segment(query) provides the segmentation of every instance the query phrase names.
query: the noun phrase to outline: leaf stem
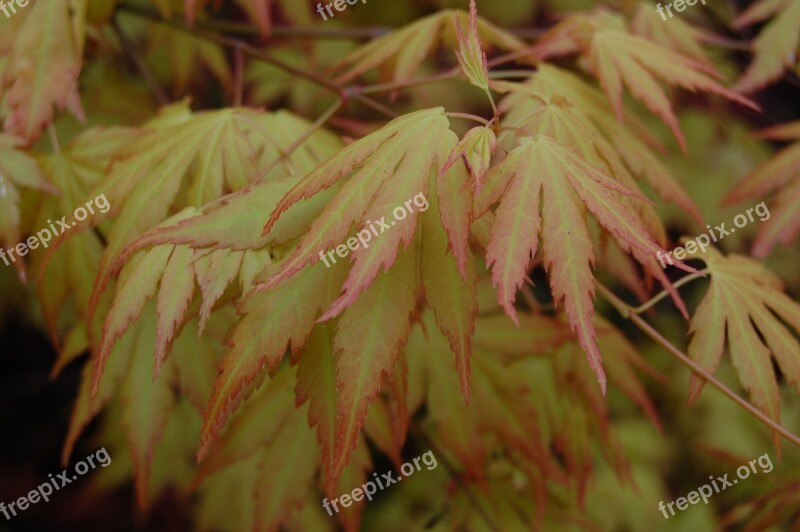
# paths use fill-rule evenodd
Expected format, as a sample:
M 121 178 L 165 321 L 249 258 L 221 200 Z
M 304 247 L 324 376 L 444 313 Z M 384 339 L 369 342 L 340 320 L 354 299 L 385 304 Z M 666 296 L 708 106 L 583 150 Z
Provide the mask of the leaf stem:
M 467 113 L 447 112 L 446 115 L 450 117 L 457 118 L 462 118 L 471 120 L 479 122 L 485 126 L 490 126 L 491 122 L 481 117 Z
M 676 358 L 691 369 L 701 378 L 715 387 L 760 421 L 792 443 L 800 447 L 800 438 L 767 416 L 747 401 L 742 398 L 692 360 L 665 338 L 639 315 L 631 312 L 633 309 L 602 284 L 597 281 L 596 285 L 598 290 L 623 316 L 628 318 L 652 339 L 661 345 Z
M 57 134 L 56 130 L 52 122 L 47 125 L 47 127 L 53 153 L 60 154 L 60 145 Z
M 535 70 L 500 70 L 502 71 L 489 72 L 489 78 L 492 79 L 520 78 L 529 78 L 535 74 Z
M 260 182 L 263 178 L 279 164 L 286 159 L 303 144 L 337 112 L 343 104 L 343 100 L 336 100 L 308 129 L 289 146 L 284 150 L 280 151 L 278 156 L 271 162 L 256 180 L 256 182 Z
M 669 295 L 669 294 L 666 290 L 662 290 L 659 294 L 654 297 L 640 306 L 635 308 L 630 308 L 630 314 L 640 314 L 646 311 L 650 308 Z M 677 289 L 699 278 L 704 277 L 708 274 L 708 269 L 703 269 L 682 278 L 672 285 Z M 629 318 L 628 314 L 623 317 Z

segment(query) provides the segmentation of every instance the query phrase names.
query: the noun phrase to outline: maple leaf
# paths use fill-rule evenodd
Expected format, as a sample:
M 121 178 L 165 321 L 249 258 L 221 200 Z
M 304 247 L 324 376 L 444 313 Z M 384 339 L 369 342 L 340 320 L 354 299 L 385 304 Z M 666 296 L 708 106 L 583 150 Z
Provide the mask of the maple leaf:
M 23 142 L 12 136 L 5 134 L 0 134 L 0 247 L 9 248 L 16 246 L 19 242 L 21 237 L 20 224 L 20 212 L 19 208 L 20 198 L 17 186 L 23 186 L 53 193 L 58 192 L 45 178 L 38 166 L 35 159 L 20 149 Z M 25 263 L 21 257 L 15 257 L 14 265 L 23 279 L 25 278 Z
M 328 272 L 320 263 L 306 269 L 293 279 L 277 289 L 256 292 L 243 300 L 239 310 L 243 317 L 230 334 L 227 344 L 228 350 L 219 367 L 219 371 L 205 417 L 198 454 L 198 458 L 202 459 L 229 415 L 247 394 L 247 388 L 265 368 L 274 368 L 283 357 L 287 349 L 300 350 L 312 330 L 319 311 L 332 302 L 342 281 L 341 268 Z
M 635 98 L 641 101 L 668 125 L 685 152 L 687 147 L 677 119 L 667 96 L 654 77 L 660 78 L 667 83 L 695 92 L 702 91 L 720 95 L 746 106 L 760 110 L 753 102 L 719 84 L 714 78 L 719 76 L 711 66 L 629 33 L 620 17 L 600 11 L 593 15 L 573 15 L 551 29 L 536 46 L 537 56 L 543 59 L 580 52 L 586 57 L 589 68 L 598 79 L 620 123 L 624 122 L 623 95 L 623 85 L 627 86 Z
M 395 82 L 411 79 L 426 57 L 430 56 L 436 47 L 438 38 L 440 46 L 455 48 L 457 44 L 456 20 L 467 22 L 470 28 L 476 27 L 477 35 L 468 30 L 468 38 L 474 39 L 503 50 L 514 51 L 522 49 L 526 44 L 513 35 L 476 16 L 475 22 L 464 21 L 465 16 L 453 10 L 445 10 L 425 17 L 392 32 L 356 49 L 338 63 L 335 70 L 343 70 L 337 79 L 341 82 L 347 82 L 376 67 L 380 67 L 386 79 Z M 473 52 L 478 53 L 480 46 L 475 51 L 473 43 Z
M 365 228 L 370 220 L 379 220 L 409 198 L 428 188 L 428 179 L 442 141 L 452 135 L 443 108 L 436 108 L 412 113 L 394 120 L 377 132 L 355 142 L 302 179 L 278 204 L 264 228 L 264 233 L 268 234 L 283 212 L 300 200 L 332 186 L 341 178 L 353 173 L 311 226 L 294 251 L 281 265 L 280 269 L 263 284 L 265 288 L 275 287 L 307 264 L 321 261 L 320 250 L 325 250 L 344 242 L 354 223 Z M 345 292 L 321 319 L 326 320 L 334 317 L 351 304 L 376 276 L 381 266 L 388 268 L 395 260 L 401 243 L 408 247 L 413 237 L 419 212 L 414 212 L 398 223 L 370 247 L 360 247 L 352 253 L 352 266 L 344 288 Z M 413 145 L 415 150 L 407 150 Z
M 171 67 L 169 74 L 173 78 L 172 93 L 176 98 L 184 94 L 190 81 L 204 79 L 204 72 L 201 67 L 205 67 L 206 71 L 215 77 L 226 91 L 230 94 L 233 84 L 233 77 L 223 48 L 215 43 L 204 40 L 187 33 L 173 30 L 166 27 L 156 26 L 149 36 L 148 49 L 148 56 L 153 60 L 162 54 L 166 54 Z
M 771 159 L 758 166 L 729 192 L 724 201 L 726 205 L 740 202 L 745 199 L 756 199 L 780 189 L 768 218 L 760 225 L 757 237 L 753 245 L 753 254 L 758 257 L 765 257 L 779 241 L 788 246 L 800 232 L 800 122 L 793 122 L 764 130 L 760 133 L 760 137 L 781 141 L 797 141 L 780 151 Z
M 762 0 L 752 4 L 732 22 L 732 26 L 737 30 L 763 21 L 774 15 L 774 19 L 764 26 L 753 43 L 755 57 L 745 73 L 736 83 L 735 89 L 747 93 L 754 92 L 779 78 L 784 72 L 797 64 L 798 51 L 800 47 L 800 5 L 790 0 Z
M 138 131 L 128 128 L 92 128 L 79 135 L 57 153 L 41 154 L 37 157 L 40 166 L 50 182 L 59 190 L 60 195 L 42 200 L 35 217 L 35 227 L 44 228 L 64 216 L 71 218 L 76 208 L 84 206 L 89 194 L 104 178 L 106 169 L 120 148 L 138 138 Z M 62 309 L 72 295 L 75 309 L 81 318 L 87 315 L 90 298 L 103 249 L 102 241 L 99 234 L 90 230 L 74 234 L 57 246 L 58 237 L 54 239 L 49 248 L 41 249 L 32 255 L 32 270 L 39 273 L 37 292 L 54 344 L 59 345 L 57 326 Z M 105 234 L 102 227 L 100 234 Z
M 630 26 L 634 33 L 650 41 L 707 65 L 713 68 L 713 63 L 702 46 L 704 39 L 708 36 L 708 32 L 693 26 L 679 17 L 672 17 L 667 25 L 652 4 L 648 2 L 638 2 L 635 7 Z
M 601 92 L 574 74 L 548 63 L 541 63 L 531 79 L 522 84 L 492 82 L 493 89 L 510 93 L 500 104 L 500 109 L 507 112 L 506 121 L 519 122 L 541 106 L 542 98 L 552 100 L 561 96 L 572 104 L 570 110 L 585 117 L 593 123 L 597 131 L 613 145 L 612 157 L 621 158 L 631 173 L 644 179 L 660 197 L 667 201 L 672 201 L 691 214 L 700 224 L 704 225 L 699 209 L 670 172 L 658 159 L 648 146 L 660 147 L 646 127 L 630 114 L 625 115 L 626 127 L 620 127 Z M 609 170 L 619 173 L 619 166 Z
M 165 219 L 177 196 L 181 186 L 188 186 L 188 192 L 176 207 L 193 206 L 197 207 L 220 196 L 225 192 L 241 189 L 257 177 L 256 151 L 248 136 L 250 111 L 232 109 L 191 114 L 182 104 L 164 110 L 145 135 L 124 149 L 102 185 L 102 190 L 111 205 L 110 215 L 118 215 L 111 228 L 89 307 L 90 316 L 113 272 L 113 266 L 124 249 L 142 233 Z
M 774 357 L 787 381 L 800 391 L 800 344 L 783 322 L 800 332 L 800 305 L 783 293 L 783 285 L 778 277 L 751 258 L 738 255 L 724 256 L 711 247 L 701 258 L 706 263 L 711 279 L 708 290 L 692 319 L 690 331 L 693 335 L 688 350 L 689 356 L 708 372 L 713 373 L 720 363 L 726 339 L 732 362 L 741 382 L 755 405 L 776 422 L 780 421 L 780 402 L 779 391 L 770 355 Z M 690 404 L 698 397 L 705 381 L 692 374 L 689 390 Z M 779 436 L 774 432 L 775 446 L 779 449 Z
M 476 216 L 480 215 L 492 204 L 500 200 L 487 251 L 487 264 L 492 270 L 492 281 L 498 289 L 498 299 L 508 315 L 516 320 L 516 312 L 513 305 L 517 291 L 525 280 L 528 262 L 537 253 L 540 230 L 543 245 L 544 263 L 548 271 L 554 299 L 557 303 L 564 302 L 565 310 L 604 393 L 606 380 L 594 329 L 594 282 L 591 271 L 595 261 L 591 240 L 584 220 L 583 205 L 589 210 L 601 225 L 653 275 L 663 278 L 663 273 L 654 258 L 661 250 L 637 217 L 631 215 L 620 200 L 621 194 L 644 199 L 641 195 L 615 182 L 548 136 L 519 138 L 517 147 L 498 165 L 491 170 L 484 193 L 476 199 Z M 680 298 L 667 280 L 666 285 L 680 306 Z
M 86 11 L 86 0 L 41 0 L 31 5 L 24 22 L 19 28 L 9 62 L 6 67 L 2 84 L 7 91 L 7 100 L 10 112 L 4 124 L 5 130 L 23 139 L 28 144 L 32 143 L 54 116 L 54 108 L 67 108 L 80 119 L 84 119 L 77 87 L 77 82 L 81 67 L 85 37 L 84 30 Z

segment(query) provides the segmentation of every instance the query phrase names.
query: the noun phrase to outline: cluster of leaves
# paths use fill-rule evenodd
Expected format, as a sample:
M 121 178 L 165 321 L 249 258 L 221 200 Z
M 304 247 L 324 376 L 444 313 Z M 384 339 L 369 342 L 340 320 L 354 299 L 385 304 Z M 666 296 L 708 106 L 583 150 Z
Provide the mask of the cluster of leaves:
M 399 468 L 409 448 L 433 448 L 443 466 L 429 485 L 425 514 L 407 518 L 440 520 L 449 528 L 516 530 L 588 523 L 574 519 L 601 461 L 631 485 L 637 472 L 623 450 L 624 432 L 613 425 L 608 397 L 638 407 L 660 431 L 662 422 L 645 384 L 669 382 L 594 304 L 601 274 L 646 301 L 658 281 L 685 319 L 691 312 L 656 258 L 670 243 L 655 200 L 677 204 L 701 230 L 704 214 L 662 160 L 663 145 L 649 132 L 642 112 L 624 98 L 625 89 L 666 125 L 684 151 L 689 148 L 665 85 L 723 98 L 736 105 L 759 109 L 743 92 L 764 86 L 792 65 L 768 58 L 780 40 L 782 55 L 796 57 L 797 3 L 765 0 L 736 18 L 735 27 L 762 21 L 786 5 L 754 43 L 755 59 L 734 90 L 728 89 L 701 44 L 706 35 L 680 20 L 661 26 L 651 5 L 638 2 L 629 15 L 602 9 L 568 15 L 531 44 L 479 17 L 473 0 L 468 14 L 442 10 L 356 48 L 329 69 L 334 81 L 319 82 L 330 91 L 377 73 L 378 89 L 394 94 L 423 83 L 419 75 L 438 48 L 457 49 L 451 78 L 462 76 L 487 96 L 494 115 L 458 137 L 451 122 L 455 108 L 416 106 L 380 125 L 337 116 L 338 125 L 359 138 L 344 138 L 287 110 L 267 111 L 245 105 L 193 111 L 188 100 L 147 109 L 147 121 L 86 126 L 61 148 L 53 118 L 60 109 L 99 124 L 98 110 L 81 104 L 78 82 L 90 35 L 93 54 L 121 57 L 125 32 L 152 40 L 147 58 L 133 56 L 151 79 L 161 53 L 168 53 L 174 92 L 181 95 L 206 65 L 225 94 L 241 94 L 242 79 L 264 76 L 230 71 L 223 38 L 204 40 L 208 30 L 192 31 L 218 9 L 242 13 L 267 37 L 277 12 L 290 21 L 309 20 L 299 3 L 262 0 L 153 2 L 154 9 L 97 0 L 41 0 L 0 26 L 3 132 L 0 136 L 0 244 L 8 246 L 102 193 L 112 208 L 70 230 L 18 268 L 32 274 L 51 338 L 61 351 L 52 375 L 89 351 L 62 456 L 65 463 L 90 421 L 104 411 L 102 437 L 114 451 L 114 465 L 104 482 L 114 485 L 134 475 L 139 506 L 146 508 L 169 488 L 199 493 L 198 527 L 211 530 L 327 529 L 333 525 L 318 503 L 365 483 L 379 454 Z M 781 421 L 779 386 L 771 356 L 785 379 L 800 390 L 800 345 L 789 327 L 800 333 L 800 306 L 784 293 L 783 282 L 756 260 L 711 250 L 701 257 L 711 285 L 691 317 L 689 355 L 708 375 L 718 368 L 727 341 L 733 366 L 753 402 L 778 427 Z M 727 198 L 730 203 L 775 193 L 775 209 L 753 244 L 756 257 L 797 240 L 800 216 L 799 145 L 794 143 L 736 185 Z M 331 267 L 321 264 L 322 254 L 421 193 L 429 203 Z M 126 9 L 173 24 L 162 27 L 115 17 L 116 38 L 104 33 L 113 18 Z M 336 515 L 343 528 L 358 530 L 365 504 L 364 500 Z M 503 72 L 488 69 L 515 59 L 526 68 L 522 82 L 503 81 Z M 795 122 L 766 130 L 765 138 L 797 141 L 800 127 Z M 370 93 L 354 85 L 339 93 L 328 119 L 351 97 Z M 550 285 L 536 297 L 528 285 L 538 274 Z M 693 375 L 688 395 L 697 400 L 705 380 Z M 294 78 L 269 96 L 292 95 Z M 18 186 L 41 191 L 23 203 Z M 49 126 L 51 150 L 36 142 Z M 238 40 L 236 54 L 255 48 Z M 297 66 L 290 74 L 315 77 Z M 509 54 L 486 60 L 493 49 Z

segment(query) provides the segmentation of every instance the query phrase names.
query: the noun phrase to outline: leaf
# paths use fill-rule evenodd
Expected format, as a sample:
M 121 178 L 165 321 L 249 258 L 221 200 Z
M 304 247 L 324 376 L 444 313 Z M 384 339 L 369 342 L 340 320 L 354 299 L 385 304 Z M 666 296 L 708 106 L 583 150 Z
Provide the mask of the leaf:
M 289 278 L 306 264 L 318 262 L 327 250 L 344 242 L 353 225 L 368 231 L 370 221 L 383 220 L 412 197 L 427 189 L 428 177 L 433 168 L 440 145 L 450 138 L 447 119 L 441 107 L 409 114 L 394 120 L 377 132 L 353 143 L 300 181 L 279 203 L 266 225 L 265 234 L 270 231 L 284 211 L 301 199 L 310 197 L 320 191 L 330 187 L 342 177 L 352 174 L 314 222 L 289 258 L 283 263 L 278 271 L 266 281 L 264 287 L 272 287 Z M 344 287 L 344 293 L 324 315 L 323 321 L 336 316 L 351 304 L 372 282 L 382 266 L 386 270 L 395 260 L 401 243 L 407 247 L 413 238 L 418 213 L 416 209 L 388 231 L 369 243 L 369 247 L 360 246 L 351 254 L 352 267 Z
M 753 259 L 737 255 L 725 257 L 710 247 L 702 258 L 706 263 L 711 276 L 709 288 L 692 319 L 690 332 L 694 334 L 688 348 L 688 355 L 711 374 L 716 370 L 722 357 L 726 336 L 731 359 L 741 382 L 756 406 L 775 421 L 780 422 L 780 402 L 778 386 L 770 355 L 774 357 L 787 381 L 800 391 L 800 344 L 783 322 L 800 333 L 800 306 L 783 293 L 782 283 L 777 277 Z M 700 393 L 705 382 L 693 374 L 689 389 L 689 401 L 693 402 Z M 775 433 L 776 448 L 779 440 Z
M 452 10 L 445 10 L 420 19 L 360 47 L 349 54 L 337 65 L 337 70 L 344 70 L 339 74 L 338 81 L 342 83 L 350 81 L 374 68 L 381 67 L 382 72 L 388 73 L 385 77 L 387 81 L 399 82 L 411 79 L 426 57 L 430 57 L 440 40 L 440 45 L 454 48 L 456 44 L 456 33 L 455 22 L 459 16 L 463 20 L 464 15 Z M 477 18 L 470 26 L 477 25 L 477 36 L 482 42 L 506 51 L 515 51 L 525 47 L 524 43 L 511 34 L 500 29 L 484 19 Z
M 713 68 L 713 64 L 707 53 L 703 48 L 704 40 L 710 32 L 706 30 L 696 28 L 681 17 L 672 17 L 667 24 L 650 2 L 637 2 L 631 22 L 631 29 L 635 34 L 663 47 L 667 48 L 699 62 Z
M 475 180 L 475 191 L 480 192 L 487 172 L 496 149 L 497 138 L 493 130 L 488 127 L 476 127 L 471 129 L 466 133 L 453 150 L 440 173 L 449 170 L 459 157 L 463 157 L 464 163 Z
M 295 409 L 280 429 L 274 440 L 262 448 L 255 492 L 256 501 L 255 530 L 262 531 L 278 531 L 296 509 L 302 506 L 312 493 L 312 485 L 319 461 L 319 454 L 313 434 L 306 421 L 306 413 L 304 408 Z
M 474 263 L 474 259 L 467 248 L 465 264 L 466 272 L 460 273 L 456 257 L 448 252 L 448 239 L 444 228 L 434 216 L 423 217 L 421 260 L 422 279 L 427 301 L 435 316 L 436 322 L 447 338 L 454 353 L 460 377 L 461 390 L 465 399 L 469 402 L 471 341 L 475 328 L 475 318 L 478 312 L 476 292 L 477 275 Z M 434 197 L 431 201 L 431 214 L 436 215 L 441 209 L 438 201 Z
M 20 149 L 22 142 L 18 139 L 10 135 L 0 134 L 0 248 L 10 249 L 18 244 L 21 238 L 20 223 L 20 212 L 19 208 L 20 198 L 17 186 L 24 186 L 52 193 L 56 192 L 53 186 L 47 182 L 35 159 Z M 3 254 L 3 260 L 7 265 L 13 259 L 13 264 L 24 278 L 25 266 L 24 260 L 18 255 L 6 258 Z
M 584 219 L 583 204 L 605 229 L 652 274 L 664 278 L 654 258 L 661 249 L 652 239 L 640 221 L 623 207 L 620 198 L 625 195 L 642 198 L 639 194 L 616 183 L 547 136 L 520 138 L 517 146 L 504 161 L 492 169 L 483 195 L 477 198 L 476 216 L 482 214 L 488 206 L 500 199 L 487 252 L 487 265 L 491 268 L 493 282 L 498 289 L 498 299 L 508 315 L 516 321 L 516 312 L 513 305 L 517 291 L 524 283 L 528 262 L 537 254 L 540 229 L 545 267 L 548 271 L 555 303 L 563 302 L 571 326 L 575 331 L 604 392 L 606 379 L 597 343 L 593 320 L 594 281 L 591 272 L 595 260 L 592 245 Z M 666 282 L 676 302 L 681 301 L 677 292 Z
M 482 50 L 478 28 L 478 20 L 475 0 L 470 0 L 469 24 L 465 35 L 463 31 L 460 18 L 456 17 L 455 22 L 459 45 L 456 55 L 462 70 L 472 84 L 488 93 L 488 67 L 486 55 Z
M 314 328 L 305 345 L 301 356 L 295 356 L 298 365 L 296 390 L 297 404 L 301 405 L 308 401 L 308 417 L 309 425 L 316 428 L 317 437 L 321 450 L 324 485 L 327 494 L 332 495 L 336 480 L 332 474 L 331 468 L 334 462 L 334 454 L 338 432 L 337 411 L 338 393 L 336 383 L 336 367 L 340 358 L 333 353 L 333 332 L 330 325 L 321 324 Z
M 773 158 L 761 164 L 731 190 L 724 200 L 724 204 L 728 205 L 748 199 L 756 199 L 776 191 L 775 203 L 770 210 L 763 202 L 757 206 L 766 210 L 758 215 L 764 223 L 759 227 L 758 235 L 753 245 L 753 254 L 757 257 L 765 257 L 779 241 L 788 246 L 800 233 L 800 122 L 793 122 L 762 131 L 759 135 L 765 138 L 777 140 L 791 140 L 796 141 L 778 152 Z
M 724 87 L 713 79 L 719 76 L 712 67 L 628 32 L 619 17 L 606 13 L 592 15 L 573 15 L 551 29 L 537 44 L 540 58 L 569 54 L 579 51 L 587 58 L 589 68 L 598 79 L 620 123 L 624 121 L 623 101 L 623 84 L 628 86 L 634 97 L 642 102 L 668 125 L 685 152 L 687 148 L 677 119 L 667 96 L 656 81 L 655 77 L 661 78 L 665 82 L 694 92 L 701 91 L 716 94 L 756 110 L 760 109 L 753 102 Z M 588 32 L 588 38 L 581 36 Z
M 788 0 L 762 0 L 752 4 L 732 22 L 732 26 L 738 30 L 763 21 L 774 15 L 774 19 L 767 23 L 753 42 L 754 58 L 744 75 L 739 79 L 734 89 L 746 93 L 752 93 L 778 79 L 784 72 L 797 64 L 797 57 L 800 46 L 800 4 Z
M 10 112 L 4 124 L 4 130 L 21 138 L 27 144 L 31 144 L 54 117 L 54 108 L 69 109 L 78 119 L 84 119 L 77 87 L 77 82 L 81 67 L 85 39 L 84 30 L 86 11 L 86 0 L 40 0 L 32 4 L 16 37 L 12 54 L 6 69 L 2 85 L 6 91 Z
M 386 272 L 379 275 L 374 284 L 349 308 L 340 317 L 334 342 L 334 350 L 341 353 L 336 368 L 338 389 L 337 416 L 340 425 L 331 473 L 333 478 L 339 477 L 355 449 L 359 433 L 366 417 L 368 407 L 378 393 L 384 375 L 388 376 L 408 338 L 411 327 L 411 315 L 416 307 L 416 295 L 417 258 L 415 249 L 411 247 L 399 255 L 397 262 Z
M 113 266 L 125 248 L 141 234 L 165 219 L 174 202 L 178 199 L 178 210 L 185 206 L 197 207 L 220 196 L 225 192 L 242 189 L 256 177 L 256 152 L 247 135 L 246 111 L 233 109 L 192 114 L 179 106 L 162 111 L 161 122 L 151 123 L 151 129 L 144 137 L 128 146 L 119 157 L 102 188 L 112 207 L 111 213 L 118 215 L 112 226 L 90 303 L 91 313 L 113 272 Z M 189 188 L 185 199 L 176 198 L 182 185 Z
M 562 97 L 572 104 L 571 111 L 584 116 L 613 147 L 612 152 L 615 158 L 621 158 L 631 173 L 645 180 L 662 199 L 672 201 L 692 215 L 701 225 L 705 225 L 698 208 L 672 174 L 658 159 L 648 146 L 659 147 L 649 130 L 633 116 L 626 113 L 625 117 L 626 127 L 620 127 L 601 92 L 574 74 L 553 65 L 542 63 L 533 77 L 524 84 L 513 84 L 493 82 L 493 87 L 504 92 L 511 90 L 510 94 L 500 105 L 500 109 L 508 111 L 507 120 L 512 123 L 520 121 L 541 105 L 541 98 L 552 101 L 557 97 Z
M 177 99 L 186 93 L 190 82 L 194 82 L 198 84 L 202 81 L 206 83 L 209 74 L 217 80 L 226 93 L 232 93 L 233 77 L 224 49 L 220 45 L 168 27 L 155 26 L 150 33 L 148 43 L 148 55 L 154 57 L 151 62 L 165 54 L 170 68 L 165 73 L 172 82 L 172 96 Z
M 135 347 L 131 353 L 130 366 L 122 383 L 121 396 L 123 407 L 122 425 L 127 435 L 135 474 L 137 499 L 141 508 L 147 507 L 148 490 L 150 474 L 155 446 L 162 437 L 170 414 L 175 405 L 175 400 L 168 374 L 162 374 L 158 380 L 153 380 L 151 368 L 151 354 L 155 345 L 156 318 L 154 305 L 150 304 L 144 312 L 143 319 L 139 321 L 134 331 L 136 336 Z M 174 366 L 170 364 L 170 371 L 174 371 Z
M 275 367 L 289 348 L 295 351 L 301 349 L 312 330 L 319 311 L 331 302 L 335 297 L 342 280 L 341 269 L 334 268 L 330 272 L 321 265 L 309 266 L 296 277 L 279 288 L 253 293 L 242 302 L 239 311 L 243 316 L 231 333 L 226 343 L 228 349 L 219 367 L 211 399 L 208 406 L 201 435 L 198 458 L 202 459 L 224 423 L 245 396 L 246 389 L 264 369 Z

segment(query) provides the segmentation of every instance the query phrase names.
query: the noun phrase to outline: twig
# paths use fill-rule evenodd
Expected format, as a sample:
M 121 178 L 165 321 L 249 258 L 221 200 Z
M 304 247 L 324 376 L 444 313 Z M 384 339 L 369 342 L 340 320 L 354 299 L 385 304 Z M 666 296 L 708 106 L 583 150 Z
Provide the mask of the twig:
M 460 67 L 456 67 L 448 71 L 438 74 L 432 76 L 382 84 L 377 84 L 363 87 L 358 90 L 362 94 L 366 94 L 382 92 L 387 92 L 405 88 L 454 79 L 461 77 L 461 71 Z
M 398 117 L 397 113 L 375 100 L 354 90 L 345 88 L 337 83 L 318 76 L 314 73 L 294 66 L 279 59 L 257 48 L 238 39 L 222 35 L 196 27 L 190 26 L 185 22 L 179 19 L 167 19 L 146 10 L 134 9 L 128 4 L 121 4 L 119 8 L 133 14 L 150 18 L 157 22 L 162 23 L 199 38 L 224 46 L 236 49 L 240 49 L 242 53 L 251 57 L 268 63 L 288 73 L 312 82 L 330 91 L 338 94 L 340 98 L 346 101 L 351 98 L 391 118 Z
M 474 115 L 465 113 L 451 112 L 446 112 L 447 116 L 455 118 L 461 118 L 470 120 L 478 122 L 486 126 L 490 125 L 489 121 L 481 117 Z
M 647 335 L 666 349 L 676 358 L 691 369 L 700 377 L 715 387 L 763 423 L 795 445 L 800 446 L 800 438 L 767 416 L 747 401 L 738 395 L 692 360 L 685 354 L 674 346 L 639 315 L 631 313 L 631 308 L 619 298 L 609 289 L 599 282 L 595 284 L 599 291 L 622 315 L 627 317 L 634 323 Z
M 233 103 L 234 107 L 239 107 L 242 105 L 243 97 L 244 73 L 244 55 L 239 47 L 234 48 L 234 86 Z
M 150 71 L 135 45 L 122 30 L 115 16 L 111 20 L 112 27 L 120 41 L 124 52 L 139 72 L 156 101 L 162 106 L 169 104 L 170 100 L 167 94 Z
M 429 447 L 439 458 L 448 470 L 451 476 L 462 488 L 467 497 L 481 516 L 482 516 L 489 528 L 495 532 L 501 531 L 494 523 L 490 516 L 486 512 L 483 507 L 479 504 L 470 490 L 468 485 L 464 482 L 459 472 L 455 468 L 446 458 L 445 455 L 434 441 L 429 438 L 426 433 L 414 424 L 411 427 L 413 433 Z

